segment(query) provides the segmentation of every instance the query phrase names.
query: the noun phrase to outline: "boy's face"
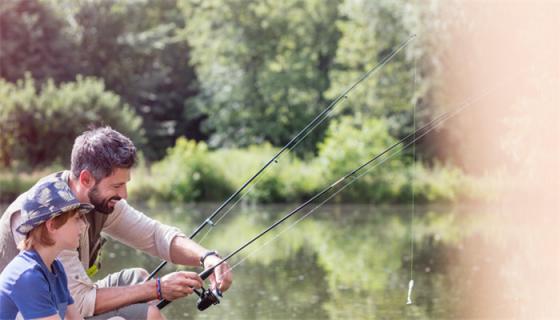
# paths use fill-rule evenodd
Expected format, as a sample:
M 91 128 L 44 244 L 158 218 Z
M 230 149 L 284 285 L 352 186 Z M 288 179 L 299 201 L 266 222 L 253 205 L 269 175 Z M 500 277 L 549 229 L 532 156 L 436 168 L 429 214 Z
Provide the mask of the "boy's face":
M 71 250 L 78 248 L 81 234 L 85 231 L 86 224 L 84 215 L 80 213 L 76 213 L 71 217 L 61 226 L 53 231 L 52 237 L 56 244 L 60 249 Z
M 130 169 L 116 168 L 110 176 L 102 179 L 94 185 L 88 193 L 90 203 L 94 205 L 96 210 L 108 214 L 112 213 L 117 202 L 121 199 L 127 199 L 127 189 L 126 185 L 130 179 Z

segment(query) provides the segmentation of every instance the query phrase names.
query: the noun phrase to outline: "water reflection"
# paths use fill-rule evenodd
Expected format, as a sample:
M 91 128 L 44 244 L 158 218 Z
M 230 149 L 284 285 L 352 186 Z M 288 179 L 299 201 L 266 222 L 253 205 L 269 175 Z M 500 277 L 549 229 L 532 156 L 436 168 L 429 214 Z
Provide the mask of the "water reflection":
M 412 233 L 410 229 L 410 207 L 335 206 L 325 206 L 293 228 L 282 232 L 288 224 L 257 242 L 233 260 L 235 282 L 220 305 L 211 308 L 204 312 L 196 311 L 194 296 L 169 304 L 164 313 L 171 319 L 191 318 L 206 319 L 230 318 L 235 319 L 331 319 L 345 318 L 360 319 L 383 319 L 406 318 L 427 319 L 452 317 L 459 302 L 460 283 L 454 279 L 455 267 L 450 261 L 459 253 L 461 240 L 472 230 L 468 222 L 450 208 L 417 208 Z M 293 206 L 254 206 L 237 209 L 220 222 L 202 241 L 205 246 L 226 253 L 232 251 L 290 210 Z M 160 220 L 177 226 L 188 233 L 216 207 L 212 204 L 178 207 L 153 204 L 138 207 Z M 114 242 L 110 242 L 103 254 L 103 275 L 126 267 L 141 266 L 151 271 L 160 261 Z M 414 234 L 414 265 L 412 272 L 416 283 L 413 295 L 415 305 L 406 306 L 407 287 L 410 276 L 410 236 Z M 168 265 L 161 274 L 176 270 L 178 266 Z M 262 248 L 264 244 L 280 232 L 281 236 Z

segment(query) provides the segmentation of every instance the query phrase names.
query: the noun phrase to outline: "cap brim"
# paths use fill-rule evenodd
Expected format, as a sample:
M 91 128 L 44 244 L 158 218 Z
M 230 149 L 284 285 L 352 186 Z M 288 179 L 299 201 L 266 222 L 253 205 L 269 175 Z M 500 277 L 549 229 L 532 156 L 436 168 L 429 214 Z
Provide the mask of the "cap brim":
M 16 229 L 18 233 L 25 235 L 34 228 L 44 222 L 48 220 L 58 216 L 66 212 L 74 210 L 78 210 L 78 213 L 82 214 L 86 214 L 93 211 L 94 207 L 93 205 L 86 203 L 79 203 L 81 204 L 69 206 L 60 210 L 51 213 L 49 218 L 44 220 L 37 223 L 39 221 L 29 221 L 20 225 Z

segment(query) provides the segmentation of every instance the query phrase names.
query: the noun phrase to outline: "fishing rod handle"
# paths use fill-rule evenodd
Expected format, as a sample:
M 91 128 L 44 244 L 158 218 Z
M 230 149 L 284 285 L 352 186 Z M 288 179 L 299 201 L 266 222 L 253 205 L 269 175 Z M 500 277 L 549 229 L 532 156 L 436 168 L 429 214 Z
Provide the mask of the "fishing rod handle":
M 163 298 L 162 301 L 161 299 L 157 305 L 157 308 L 161 310 L 162 309 L 170 303 L 172 302 Z M 196 293 L 201 298 L 206 290 L 203 288 L 202 287 L 202 292 L 200 292 L 196 289 L 193 289 L 194 293 Z
M 214 272 L 215 268 L 215 266 L 205 270 L 199 274 L 200 278 L 204 281 L 205 280 Z
M 170 303 L 172 302 L 168 300 L 162 300 L 157 304 L 157 308 L 161 310 L 162 309 Z

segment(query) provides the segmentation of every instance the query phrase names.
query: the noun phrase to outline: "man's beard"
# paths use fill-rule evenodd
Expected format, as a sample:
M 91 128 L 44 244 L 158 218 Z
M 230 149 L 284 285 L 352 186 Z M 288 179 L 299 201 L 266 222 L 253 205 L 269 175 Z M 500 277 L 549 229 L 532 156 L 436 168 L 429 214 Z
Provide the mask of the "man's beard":
M 109 202 L 113 200 L 119 201 L 122 198 L 118 196 L 114 196 L 106 199 L 101 198 L 97 186 L 95 186 L 88 192 L 88 196 L 91 204 L 94 205 L 96 211 L 98 211 L 105 214 L 111 214 L 114 209 L 114 205 L 113 208 L 109 207 Z

